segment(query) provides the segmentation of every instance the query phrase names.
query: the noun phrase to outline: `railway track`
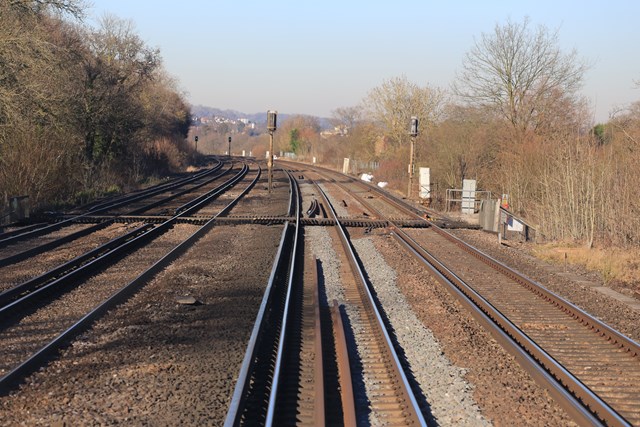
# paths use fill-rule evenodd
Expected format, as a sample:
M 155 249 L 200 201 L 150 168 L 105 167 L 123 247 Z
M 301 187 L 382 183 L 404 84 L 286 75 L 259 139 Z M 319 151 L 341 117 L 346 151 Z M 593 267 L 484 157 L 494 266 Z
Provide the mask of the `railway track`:
M 640 425 L 640 346 L 636 343 L 542 286 L 501 264 L 456 238 L 434 224 L 430 228 L 407 232 L 391 222 L 393 235 L 402 247 L 430 269 L 440 282 L 445 284 L 516 358 L 533 377 L 547 388 L 554 397 L 580 424 L 629 425 Z M 343 179 L 338 185 L 351 194 L 371 194 L 370 188 L 355 181 L 347 184 Z M 362 197 L 358 200 L 377 218 L 385 217 L 379 208 L 382 197 L 376 197 L 376 205 Z M 388 199 L 392 210 L 400 210 L 417 218 L 423 216 L 396 199 Z
M 122 302 L 183 253 L 214 226 L 216 217 L 229 211 L 239 199 L 251 189 L 260 177 L 259 169 L 248 185 L 206 222 L 193 231 L 184 228 L 193 226 L 177 225 L 179 217 L 192 215 L 218 196 L 241 182 L 250 169 L 245 165 L 236 174 L 223 183 L 197 197 L 177 214 L 158 225 L 142 225 L 134 230 L 41 275 L 18 285 L 11 287 L 0 294 L 0 316 L 2 323 L 0 330 L 0 341 L 18 336 L 30 337 L 23 347 L 13 348 L 2 361 L 1 369 L 4 374 L 0 380 L 0 393 L 5 394 L 12 389 L 28 375 L 48 360 L 107 311 Z M 48 313 L 47 318 L 60 317 L 59 321 L 48 323 L 45 328 L 38 326 L 39 319 L 46 316 L 40 312 Z M 109 280 L 112 270 L 116 277 L 132 277 L 127 283 Z M 128 265 L 126 274 L 118 273 L 120 260 L 125 260 Z M 60 309 L 65 309 L 65 318 L 56 314 Z M 95 306 L 87 312 L 82 311 L 90 305 Z M 185 239 L 180 237 L 185 231 L 189 234 Z M 184 227 L 180 233 L 174 231 L 179 227 Z
M 323 197 L 324 212 L 332 219 L 351 271 L 351 280 L 345 279 L 342 305 L 335 301 L 331 309 L 318 286 L 317 260 L 305 257 L 301 248 L 300 193 L 297 180 L 290 174 L 293 205 L 289 213 L 295 211 L 295 223 L 287 223 L 262 307 L 245 358 L 225 425 L 288 425 L 298 423 L 321 425 L 327 420 L 331 423 L 351 425 L 364 422 L 371 416 L 378 422 L 409 425 L 424 425 L 425 421 L 383 321 L 344 228 L 327 198 Z M 369 387 L 352 385 L 354 380 Z
M 356 417 L 364 422 L 368 414 L 357 414 L 364 407 L 368 407 L 377 423 L 396 425 L 425 425 L 426 422 L 417 399 L 404 371 L 405 367 L 401 363 L 395 348 L 395 344 L 379 311 L 369 284 L 359 263 L 345 228 L 341 223 L 332 204 L 318 185 L 317 189 L 335 222 L 335 227 L 354 279 L 353 281 L 345 281 L 343 292 L 345 299 L 343 303 L 350 327 L 349 335 L 353 334 L 353 345 L 357 348 L 357 352 L 351 352 L 349 364 L 360 373 L 366 386 L 355 393 L 354 398 L 356 402 Z
M 215 197 L 210 191 L 220 180 L 237 171 L 227 165 L 184 185 L 138 199 L 142 194 L 112 200 L 124 204 L 110 211 L 105 203 L 89 207 L 67 224 L 74 233 L 87 233 L 97 224 L 102 232 L 121 227 L 100 245 L 58 267 L 0 292 L 0 346 L 8 336 L 25 336 L 31 343 L 23 348 L 4 345 L 8 352 L 0 364 L 0 391 L 5 394 L 54 355 L 114 305 L 121 303 L 215 225 L 244 225 L 259 230 L 262 225 L 282 225 L 280 243 L 227 414 L 225 425 L 368 425 L 377 424 L 422 425 L 432 420 L 429 399 L 411 372 L 414 360 L 404 353 L 402 345 L 413 345 L 395 336 L 393 315 L 386 312 L 363 266 L 371 264 L 357 258 L 362 241 L 351 243 L 349 237 L 370 234 L 392 236 L 398 245 L 426 266 L 473 314 L 563 406 L 582 425 L 637 425 L 638 421 L 638 345 L 515 272 L 475 251 L 437 226 L 448 222 L 396 199 L 387 199 L 384 192 L 350 179 L 298 165 L 286 167 L 297 171 L 288 175 L 290 196 L 288 212 L 263 208 L 258 215 L 246 207 L 266 204 L 264 196 L 246 194 L 261 176 L 258 169 L 246 169 L 244 177 Z M 318 229 L 328 238 L 316 244 L 330 247 L 336 262 L 316 256 L 314 244 Z M 62 310 L 67 319 L 46 324 L 39 323 L 39 310 Z M 129 278 L 121 283 L 110 279 L 109 269 L 126 270 Z M 244 193 L 244 210 L 231 214 L 231 207 Z M 12 253 L 0 252 L 8 261 L 4 268 L 24 265 L 10 259 Z M 103 263 L 102 273 L 91 272 L 93 263 Z M 165 232 L 155 231 L 172 222 Z M 239 182 L 251 181 L 244 190 Z M 23 297 L 30 308 L 20 306 Z M 83 242 L 83 235 L 70 242 Z
M 294 181 L 289 174 L 290 194 L 288 216 L 295 219 L 291 222 L 285 222 L 277 253 L 264 295 L 240 370 L 225 422 L 225 426 L 246 425 L 264 425 L 273 420 L 273 403 L 276 395 L 278 376 L 276 372 L 276 360 L 282 357 L 284 342 L 280 339 L 286 324 L 292 285 L 296 272 L 298 241 L 301 229 L 299 225 L 300 211 L 299 195 Z
M 148 201 L 149 197 L 169 191 L 173 193 L 168 196 L 165 194 L 160 201 L 166 203 L 170 203 L 176 195 L 191 194 L 191 202 L 181 205 L 174 205 L 172 214 L 166 216 L 160 223 L 172 218 L 178 211 L 182 212 L 189 207 L 197 204 L 218 187 L 212 187 L 205 193 L 198 193 L 200 197 L 195 197 L 192 193 L 193 188 L 199 188 L 223 177 L 230 172 L 230 168 L 212 178 L 208 176 L 221 169 L 222 163 L 218 163 L 216 167 L 197 174 L 193 178 L 181 180 L 171 185 L 168 189 L 164 186 L 136 194 L 135 197 L 124 196 L 106 204 L 102 203 L 91 208 L 90 212 L 72 216 L 61 223 L 67 223 L 63 230 L 58 224 L 52 224 L 50 233 L 35 240 L 30 231 L 14 237 L 28 240 L 24 242 L 9 242 L 13 245 L 8 245 L 0 250 L 0 268 L 9 265 L 16 264 L 33 256 L 60 248 L 64 245 L 81 245 L 81 239 L 94 234 L 119 221 L 119 214 L 107 215 L 112 209 L 122 208 L 123 204 L 130 203 L 138 203 L 142 200 L 146 200 L 146 205 L 129 210 L 128 218 L 135 218 L 134 222 L 145 222 L 145 217 L 139 218 L 134 214 L 138 211 L 142 212 L 159 205 L 158 201 Z M 177 188 L 203 179 L 206 181 L 176 192 Z M 85 227 L 79 224 L 92 222 L 97 223 L 89 227 Z M 199 210 L 212 201 L 210 197 L 207 203 L 200 204 Z M 72 229 L 71 233 L 65 233 L 64 229 Z M 170 211 L 168 206 L 164 211 Z M 179 218 L 186 216 L 182 214 Z
M 80 220 L 85 216 L 103 213 L 122 207 L 141 200 L 147 199 L 163 192 L 172 191 L 177 188 L 187 185 L 219 170 L 224 165 L 220 162 L 216 161 L 213 167 L 197 173 L 191 176 L 155 186 L 132 194 L 129 194 L 103 202 L 99 202 L 85 207 L 85 211 L 81 213 L 73 214 L 69 217 L 53 223 L 33 228 L 29 227 L 0 235 L 0 247 L 4 247 L 51 233 L 73 224 Z
M 18 263 L 34 256 L 69 246 L 81 246 L 83 238 L 94 235 L 116 223 L 121 223 L 119 210 L 123 211 L 132 222 L 146 222 L 147 215 L 140 217 L 140 214 L 164 204 L 163 212 L 171 213 L 155 223 L 162 223 L 200 201 L 216 187 L 215 183 L 224 179 L 225 175 L 232 171 L 231 167 L 219 173 L 224 163 L 218 161 L 215 166 L 195 174 L 191 177 L 158 186 L 130 195 L 126 195 L 110 201 L 89 206 L 86 212 L 79 214 L 72 214 L 62 221 L 36 230 L 17 234 L 4 241 L 5 245 L 0 244 L 0 268 Z M 178 204 L 173 200 L 180 196 L 189 197 L 190 202 L 182 202 Z M 209 186 L 208 190 L 193 194 L 204 186 Z M 86 223 L 93 224 L 87 227 L 81 225 Z M 202 204 L 200 208 L 204 207 L 208 204 Z M 180 219 L 186 215 L 179 215 Z

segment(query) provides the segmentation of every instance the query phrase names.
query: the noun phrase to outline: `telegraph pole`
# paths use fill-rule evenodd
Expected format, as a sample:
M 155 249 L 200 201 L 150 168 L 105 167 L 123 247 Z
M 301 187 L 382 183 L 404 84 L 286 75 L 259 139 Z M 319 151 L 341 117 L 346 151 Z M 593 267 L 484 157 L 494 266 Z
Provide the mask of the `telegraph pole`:
M 415 151 L 415 140 L 418 134 L 418 119 L 415 115 L 411 117 L 410 136 L 410 155 L 408 173 L 409 171 L 409 181 L 408 185 L 407 198 L 410 199 L 412 194 L 413 180 L 414 173 Z
M 273 134 L 276 129 L 277 115 L 277 111 L 268 110 L 267 115 L 267 129 L 269 133 L 270 137 L 269 150 L 269 155 L 267 160 L 268 172 L 268 190 L 270 194 L 272 190 L 273 172 Z

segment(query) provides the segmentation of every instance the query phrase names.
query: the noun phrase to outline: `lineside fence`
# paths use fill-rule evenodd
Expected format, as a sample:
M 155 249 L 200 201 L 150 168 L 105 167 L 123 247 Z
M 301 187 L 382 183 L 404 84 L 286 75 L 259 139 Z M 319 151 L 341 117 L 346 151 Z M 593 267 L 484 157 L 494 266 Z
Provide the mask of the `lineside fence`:
M 0 200 L 0 226 L 4 226 L 10 224 L 23 221 L 29 218 L 30 211 L 29 196 L 17 196 L 6 198 Z

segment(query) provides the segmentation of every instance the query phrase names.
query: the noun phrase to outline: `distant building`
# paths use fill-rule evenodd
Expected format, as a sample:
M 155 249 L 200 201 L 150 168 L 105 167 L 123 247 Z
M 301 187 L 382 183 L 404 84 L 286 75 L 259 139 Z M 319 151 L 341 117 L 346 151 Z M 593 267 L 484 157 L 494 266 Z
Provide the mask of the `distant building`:
M 333 130 L 327 130 L 320 132 L 320 136 L 325 139 L 333 136 L 339 136 L 343 137 L 348 135 L 348 127 L 344 125 L 340 125 L 333 128 Z

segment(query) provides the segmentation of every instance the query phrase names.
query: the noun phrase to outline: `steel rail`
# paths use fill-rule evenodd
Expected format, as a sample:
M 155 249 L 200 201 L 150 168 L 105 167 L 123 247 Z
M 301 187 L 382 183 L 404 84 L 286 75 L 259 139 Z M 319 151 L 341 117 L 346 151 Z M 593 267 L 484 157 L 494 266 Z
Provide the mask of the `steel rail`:
M 555 303 L 564 311 L 577 318 L 583 323 L 596 330 L 613 342 L 618 343 L 622 347 L 636 355 L 640 355 L 640 344 L 631 339 L 583 310 L 574 304 L 549 290 L 541 284 L 534 281 L 468 244 L 435 224 L 430 224 L 436 232 L 474 256 L 476 258 L 544 298 Z M 426 221 L 420 214 L 415 212 L 415 208 L 394 198 L 390 198 L 393 204 L 406 212 L 415 216 L 417 220 Z M 363 205 L 374 212 L 379 216 L 385 216 L 364 200 L 359 200 Z M 399 221 L 388 220 L 396 229 L 400 229 Z M 340 182 L 335 183 L 346 191 L 348 191 Z M 386 197 L 386 193 L 379 189 L 375 190 Z M 360 181 L 353 180 L 353 182 L 363 185 Z
M 212 182 L 229 173 L 234 169 L 232 164 L 230 168 L 223 171 L 219 174 L 213 176 L 198 184 L 193 186 L 174 193 L 170 195 L 152 203 L 127 212 L 123 215 L 136 215 L 159 206 L 165 203 L 183 195 L 187 194 Z M 179 213 L 179 210 L 175 210 L 175 213 Z
M 280 290 L 278 280 L 284 275 L 283 271 L 290 269 L 288 263 L 292 260 L 287 255 L 288 248 L 297 233 L 292 232 L 294 225 L 286 220 L 268 281 L 254 324 L 240 369 L 225 421 L 224 426 L 229 427 L 241 425 L 243 420 L 242 418 L 247 405 L 247 396 L 249 395 L 255 368 L 258 364 L 258 358 L 262 351 L 265 331 L 272 327 L 271 315 L 275 315 L 272 308 Z M 297 209 L 295 205 L 297 202 L 293 194 L 293 181 L 289 175 L 291 189 L 290 194 L 288 211 L 289 215 Z
M 366 279 L 358 261 L 355 252 L 343 226 L 327 196 L 318 184 L 317 189 L 325 201 L 330 213 L 336 221 L 336 228 L 340 236 L 341 242 L 345 251 L 353 272 L 366 296 L 366 302 L 370 307 L 375 319 L 374 323 L 383 337 L 384 348 L 393 362 L 392 367 L 393 371 L 400 380 L 399 388 L 407 404 L 406 410 L 408 418 L 419 425 L 426 425 L 426 421 L 421 411 L 418 403 L 401 363 L 396 351 L 392 340 L 388 332 L 383 319 L 379 311 Z
M 0 233 L 0 241 L 18 235 L 31 231 L 44 227 L 48 225 L 47 223 L 37 223 L 26 226 L 20 227 L 16 230 L 8 231 Z
M 0 267 L 16 263 L 38 254 L 45 252 L 72 241 L 90 234 L 116 222 L 116 219 L 112 217 L 105 217 L 102 222 L 94 226 L 62 237 L 49 242 L 2 259 L 0 259 Z M 174 194 L 158 201 L 126 213 L 125 215 L 133 215 L 150 209 L 204 185 L 228 173 L 231 169 L 223 173 L 212 178 L 198 185 Z M 191 181 L 197 180 L 220 169 L 222 164 L 219 164 L 217 168 L 203 172 L 199 176 L 183 180 L 182 181 Z M 81 217 L 76 216 L 69 219 L 75 222 L 82 222 L 83 218 L 95 217 L 93 210 Z M 140 199 L 140 194 L 136 194 L 135 199 Z M 176 188 L 175 182 L 170 188 Z M 125 199 L 132 201 L 133 197 Z M 122 203 L 123 200 L 119 199 L 118 203 Z M 182 182 L 179 185 L 183 185 L 186 183 Z
M 215 198 L 244 178 L 249 170 L 248 164 L 244 164 L 241 170 L 233 177 L 211 191 L 202 196 L 198 197 L 198 202 L 176 214 L 174 218 L 178 218 L 191 215 L 199 210 Z
M 127 196 L 123 199 L 117 199 L 114 201 L 104 203 L 82 214 L 71 217 L 47 226 L 6 238 L 0 240 L 0 246 L 8 245 L 30 238 L 36 237 L 53 232 L 73 223 L 77 220 L 87 216 L 107 211 L 116 207 L 122 206 L 130 202 L 150 197 L 153 195 L 184 185 L 188 182 L 196 180 L 207 174 L 215 172 L 222 167 L 222 162 L 215 166 L 215 167 L 200 174 L 195 177 L 185 178 L 185 182 L 172 183 L 171 186 L 164 188 L 153 187 L 131 196 Z
M 453 273 L 397 226 L 393 224 L 394 236 L 412 255 L 425 264 L 434 272 L 437 279 L 443 283 L 470 309 L 476 318 L 498 337 L 500 342 L 516 356 L 526 370 L 531 373 L 536 380 L 545 386 L 572 416 L 580 423 L 598 425 L 604 421 L 607 425 L 626 426 L 630 425 L 619 413 L 586 386 L 577 378 L 502 314 L 485 299 Z M 433 230 L 486 264 L 503 274 L 547 301 L 551 301 L 562 310 L 620 347 L 636 356 L 640 355 L 640 345 L 568 301 L 537 283 L 471 246 L 432 223 Z M 385 216 L 363 200 L 359 200 L 363 205 L 377 214 Z M 402 210 L 403 204 L 393 203 Z M 416 215 L 410 208 L 407 212 Z
M 275 297 L 276 280 L 285 263 L 287 242 L 290 238 L 290 234 L 289 230 L 292 226 L 290 222 L 286 222 L 284 226 L 279 245 L 265 290 L 248 343 L 238 376 L 225 421 L 224 426 L 227 427 L 241 425 L 241 419 L 246 402 L 244 401 L 249 388 L 253 370 L 256 364 L 256 359 L 258 354 L 262 334 L 265 329 L 269 327 L 267 318 L 272 305 L 272 301 Z
M 185 203 L 178 207 L 174 209 L 175 214 L 180 213 L 199 203 L 203 200 L 207 199 L 209 197 L 206 193 L 193 199 Z M 207 184 L 223 175 L 232 171 L 233 169 L 233 164 L 230 169 L 224 172 L 224 173 L 209 180 L 204 183 L 190 189 L 188 190 L 190 191 L 197 188 L 201 187 L 203 185 Z M 189 191 L 184 191 L 177 195 L 181 195 L 186 193 Z M 136 212 L 131 213 L 135 214 Z
M 174 189 L 198 180 L 206 176 L 216 172 L 222 168 L 223 163 L 218 160 L 218 164 L 209 169 L 206 169 L 189 176 L 173 181 L 155 186 L 132 194 L 124 195 L 114 200 L 111 200 L 91 206 L 87 211 L 91 213 L 100 212 L 104 212 L 103 208 L 107 207 L 111 208 L 114 203 L 118 203 L 127 202 L 138 200 L 141 195 L 145 194 L 150 196 Z
M 318 260 L 314 258 L 312 265 L 313 288 L 314 326 L 315 335 L 314 338 L 314 352 L 315 356 L 314 365 L 314 422 L 319 426 L 324 426 L 326 422 L 325 415 L 325 397 L 324 370 L 321 317 L 320 303 L 319 274 L 317 264 Z
M 76 337 L 91 327 L 94 322 L 112 309 L 124 302 L 171 263 L 177 259 L 214 227 L 216 217 L 229 211 L 235 203 L 231 202 L 199 229 L 137 277 L 87 314 L 49 343 L 0 379 L 0 395 L 5 395 L 14 388 L 28 375 L 38 369 Z M 255 179 L 236 197 L 235 201 L 243 197 L 255 184 L 260 176 L 259 172 Z
M 273 381 L 271 385 L 265 425 L 269 427 L 274 425 L 274 420 L 281 373 L 284 371 L 283 365 L 284 351 L 288 329 L 289 316 L 291 305 L 291 297 L 293 285 L 293 281 L 295 277 L 295 271 L 298 265 L 297 260 L 299 239 L 301 232 L 300 219 L 301 215 L 300 208 L 300 191 L 296 180 L 287 172 L 292 185 L 291 199 L 295 205 L 295 216 L 296 220 L 295 227 L 295 234 L 289 267 L 288 279 L 283 313 L 279 336 L 273 377 Z
M 540 347 L 483 297 L 401 230 L 395 229 L 393 234 L 397 241 L 404 247 L 418 260 L 428 267 L 439 281 L 450 288 L 473 314 L 497 338 L 500 343 L 512 352 L 516 358 L 525 364 L 527 369 L 537 380 L 542 382 L 553 396 L 560 402 L 567 402 L 562 407 L 581 425 L 600 425 L 599 417 L 609 425 L 629 426 L 625 420 Z
M 589 327 L 597 331 L 608 339 L 636 355 L 640 355 L 640 344 L 631 339 L 583 310 L 579 307 L 551 291 L 542 285 L 514 270 L 456 237 L 434 224 L 430 224 L 436 232 L 486 264 L 505 275 L 536 294 L 549 301 L 553 301 L 557 306 Z M 414 211 L 414 208 L 393 198 L 392 201 L 395 206 L 415 216 L 418 221 L 427 221 Z M 371 210 L 381 217 L 385 216 L 364 200 L 359 200 L 366 208 Z M 395 229 L 400 230 L 399 221 L 388 220 Z M 340 182 L 335 183 L 344 190 L 348 191 Z M 367 184 L 353 179 L 348 177 L 358 184 Z M 381 194 L 386 194 L 380 190 Z
M 154 226 L 148 224 L 137 228 L 102 245 L 38 276 L 6 290 L 0 293 L 0 318 L 6 316 L 11 310 L 10 306 L 16 298 L 23 297 L 27 294 L 47 284 L 57 284 L 63 280 L 67 280 L 80 275 L 91 268 L 95 268 L 97 262 L 103 262 L 109 259 L 106 255 L 113 252 L 125 242 L 145 232 Z M 2 324 L 0 329 L 6 325 Z
M 346 178 L 353 183 L 377 194 L 384 198 L 387 202 L 391 201 L 393 205 L 419 219 L 423 220 L 428 219 L 423 215 L 426 215 L 430 218 L 442 217 L 443 216 L 430 209 L 420 208 L 420 209 L 410 204 L 394 195 L 375 185 L 340 173 L 339 175 Z M 332 170 L 315 165 L 304 164 L 304 167 L 314 170 L 326 175 L 327 173 L 338 174 L 337 172 Z M 342 183 L 331 178 L 330 179 L 336 184 L 342 187 Z M 289 162 L 293 165 L 299 166 L 301 163 Z
M 217 172 L 222 166 L 220 163 L 219 167 L 209 170 L 205 173 L 195 178 L 190 179 L 186 182 L 168 188 L 156 190 L 138 195 L 128 200 L 121 201 L 99 209 L 91 211 L 79 216 L 78 218 L 82 218 L 83 216 L 94 215 L 98 213 L 103 213 L 122 206 L 125 206 L 133 202 L 146 199 L 157 194 L 160 194 L 172 189 L 181 187 L 182 186 L 198 180 L 207 175 Z
M 463 241 L 438 227 L 434 227 L 435 231 L 460 247 L 481 261 L 522 285 L 536 294 L 549 301 L 553 301 L 559 308 L 577 319 L 582 323 L 636 356 L 640 356 L 640 344 L 586 312 L 579 307 L 560 296 L 549 290 L 541 284 L 534 281 L 486 254 L 485 254 Z
M 42 296 L 61 291 L 62 287 L 69 287 L 74 279 L 79 276 L 102 266 L 136 247 L 161 235 L 176 223 L 180 216 L 188 215 L 209 201 L 205 199 L 201 201 L 196 205 L 175 216 L 156 227 L 144 226 L 130 233 L 100 247 L 100 255 L 96 249 L 75 259 L 72 264 L 66 263 L 35 279 L 24 283 L 2 293 L 4 304 L 0 310 L 0 318 L 4 318 L 3 327 L 8 327 L 9 323 L 5 319 L 14 315 L 20 309 L 30 305 L 36 307 L 34 301 Z M 221 193 L 244 177 L 248 170 L 246 164 L 238 174 L 209 192 L 212 197 Z M 11 302 L 11 299 L 21 294 L 25 295 Z M 55 277 L 56 279 L 45 284 L 43 284 Z M 212 218 L 209 222 L 216 218 Z
M 338 366 L 341 401 L 343 410 L 344 425 L 349 427 L 357 425 L 356 410 L 351 371 L 349 361 L 348 349 L 346 335 L 338 302 L 335 299 L 331 308 L 331 314 L 334 332 L 337 364 Z
M 50 250 L 100 230 L 114 223 L 114 219 L 106 219 L 94 225 L 46 243 L 0 259 L 0 267 L 3 267 L 23 261 L 33 256 Z

